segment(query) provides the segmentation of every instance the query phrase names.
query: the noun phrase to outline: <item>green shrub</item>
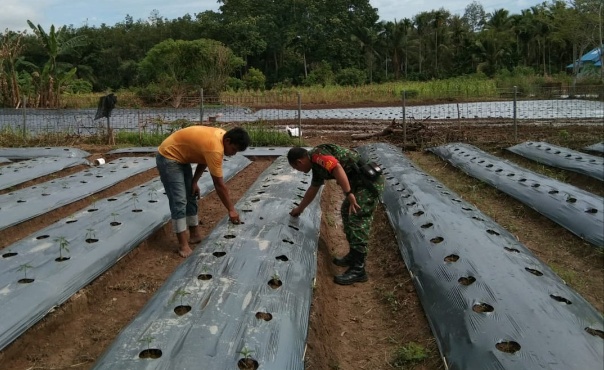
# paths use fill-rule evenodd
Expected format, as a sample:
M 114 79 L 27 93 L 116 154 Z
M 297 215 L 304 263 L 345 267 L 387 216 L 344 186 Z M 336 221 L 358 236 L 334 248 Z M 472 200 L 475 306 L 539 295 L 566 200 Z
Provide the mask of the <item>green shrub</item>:
M 335 79 L 337 84 L 343 86 L 359 86 L 364 84 L 366 80 L 366 75 L 365 71 L 354 68 L 345 68 L 336 74 Z
M 257 91 L 264 91 L 266 83 L 266 77 L 261 71 L 253 67 L 243 76 L 243 80 L 247 89 Z
M 333 84 L 334 80 L 334 74 L 332 70 L 331 66 L 327 61 L 322 61 L 315 66 L 308 75 L 308 76 L 304 81 L 304 85 L 311 86 L 320 85 L 324 87 Z
M 245 82 L 240 79 L 233 77 L 229 77 L 227 81 L 227 88 L 229 91 L 233 91 L 237 92 L 244 89 L 246 84 L 245 83 Z
M 87 93 L 91 93 L 93 89 L 92 83 L 88 81 L 81 79 L 76 79 L 72 81 L 71 81 L 67 87 L 66 85 L 65 92 L 67 93 L 74 94 Z

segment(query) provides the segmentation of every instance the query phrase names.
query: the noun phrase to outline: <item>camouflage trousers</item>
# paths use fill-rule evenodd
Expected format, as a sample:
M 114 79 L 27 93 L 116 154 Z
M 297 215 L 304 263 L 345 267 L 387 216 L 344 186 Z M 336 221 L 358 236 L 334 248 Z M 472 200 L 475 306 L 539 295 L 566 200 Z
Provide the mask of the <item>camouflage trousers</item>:
M 379 203 L 379 199 L 384 189 L 384 176 L 382 175 L 372 183 L 373 187 L 368 186 L 369 184 L 357 179 L 349 179 L 351 187 L 357 202 L 361 208 L 355 213 L 349 214 L 350 201 L 346 197 L 341 206 L 341 215 L 345 234 L 350 248 L 358 251 L 362 253 L 367 253 L 370 234 L 375 209 Z

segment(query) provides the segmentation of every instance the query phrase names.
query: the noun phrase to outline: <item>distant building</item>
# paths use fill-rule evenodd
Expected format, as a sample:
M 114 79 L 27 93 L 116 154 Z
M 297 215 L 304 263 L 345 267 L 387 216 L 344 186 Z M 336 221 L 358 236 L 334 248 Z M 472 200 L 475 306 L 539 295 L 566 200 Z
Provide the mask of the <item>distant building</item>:
M 582 56 L 576 63 L 578 62 L 579 72 L 583 72 L 583 70 L 587 67 L 590 69 L 594 67 L 598 68 L 602 67 L 601 57 L 602 47 L 596 47 Z M 567 69 L 573 69 L 575 63 L 572 63 L 566 66 Z

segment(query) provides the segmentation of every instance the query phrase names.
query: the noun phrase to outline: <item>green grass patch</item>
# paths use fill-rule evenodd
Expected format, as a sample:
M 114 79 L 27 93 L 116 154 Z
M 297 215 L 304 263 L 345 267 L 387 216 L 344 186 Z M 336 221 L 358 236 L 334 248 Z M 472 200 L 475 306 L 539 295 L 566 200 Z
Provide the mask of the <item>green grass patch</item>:
M 145 133 L 141 134 L 133 132 L 119 131 L 115 136 L 115 141 L 116 145 L 121 146 L 143 146 L 141 147 L 150 146 L 159 146 L 165 138 L 169 136 L 168 132 L 164 134 L 160 133 Z
M 549 267 L 562 279 L 566 282 L 567 285 L 572 286 L 579 286 L 585 284 L 584 280 L 579 277 L 577 273 L 565 267 L 561 266 L 551 263 L 549 263 Z
M 429 350 L 423 346 L 414 342 L 409 342 L 406 346 L 402 346 L 396 349 L 392 360 L 391 365 L 399 369 L 405 369 L 409 366 L 416 364 L 425 360 L 429 357 Z
M 258 122 L 241 126 L 249 133 L 251 141 L 250 147 L 279 146 L 286 147 L 290 146 L 299 145 L 305 146 L 303 142 L 301 143 L 299 138 L 295 138 L 291 137 L 284 131 L 276 129 L 273 127 L 262 122 Z

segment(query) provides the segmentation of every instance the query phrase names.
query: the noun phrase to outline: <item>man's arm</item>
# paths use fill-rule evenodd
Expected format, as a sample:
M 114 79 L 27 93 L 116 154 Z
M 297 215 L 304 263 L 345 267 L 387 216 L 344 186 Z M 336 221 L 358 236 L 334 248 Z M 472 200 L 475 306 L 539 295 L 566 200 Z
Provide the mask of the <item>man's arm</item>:
M 221 201 L 227 210 L 229 214 L 229 218 L 232 223 L 236 224 L 240 223 L 239 216 L 230 198 L 229 192 L 227 187 L 223 180 L 223 177 L 216 177 L 212 175 L 212 179 L 214 184 L 215 189 Z
M 192 195 L 199 199 L 200 193 L 200 189 L 198 183 L 203 173 L 207 166 L 204 164 L 198 164 L 195 171 L 192 181 Z
M 198 164 L 197 165 L 193 178 L 193 183 L 195 184 L 198 182 L 207 166 L 206 164 L 200 164 L 202 163 Z
M 356 213 L 360 208 L 356 200 L 355 195 L 351 191 L 352 189 L 344 168 L 338 163 L 334 169 L 333 168 L 332 174 L 338 183 L 341 187 L 343 192 L 350 203 L 349 208 L 349 214 Z
M 294 217 L 298 217 L 304 210 L 315 198 L 319 191 L 320 187 L 321 186 L 315 186 L 311 185 L 306 191 L 304 196 L 299 205 L 290 212 L 290 215 Z

